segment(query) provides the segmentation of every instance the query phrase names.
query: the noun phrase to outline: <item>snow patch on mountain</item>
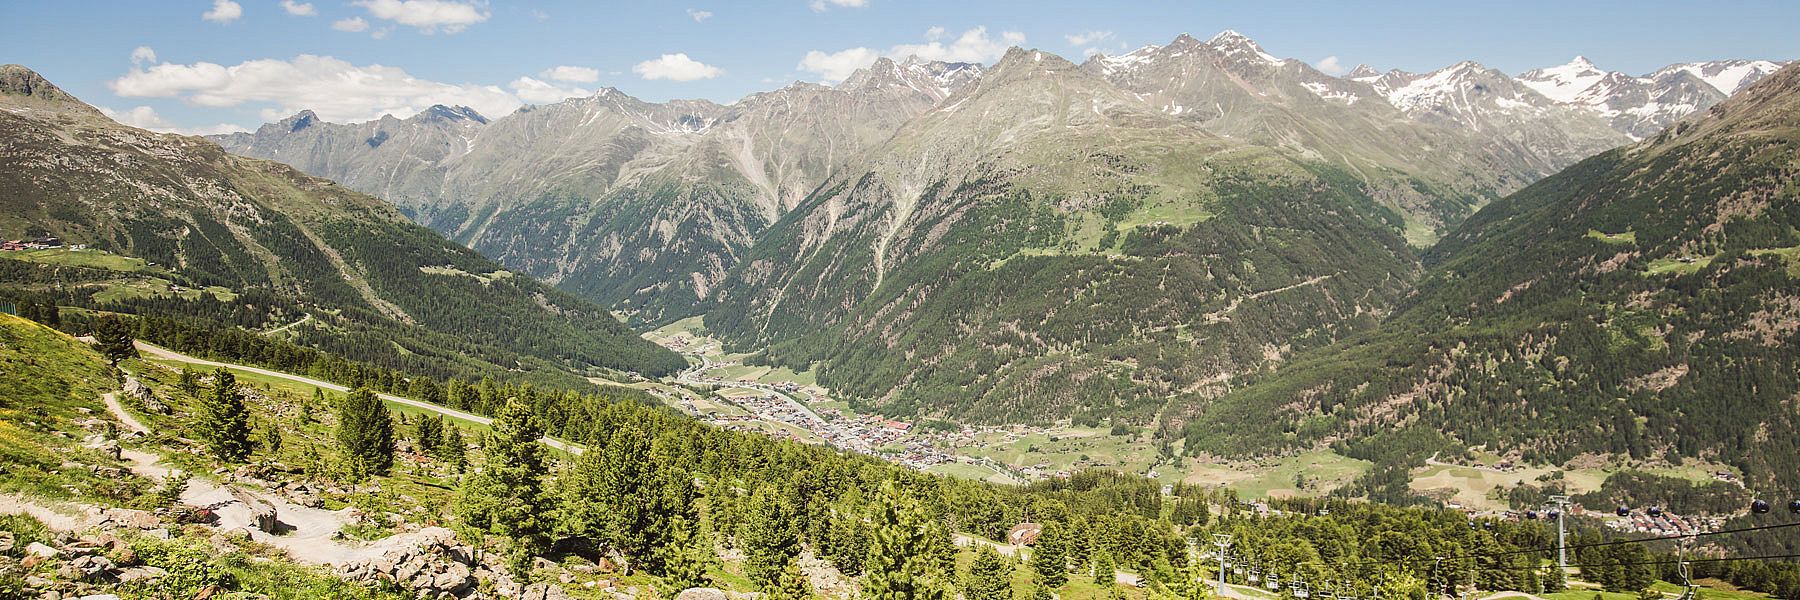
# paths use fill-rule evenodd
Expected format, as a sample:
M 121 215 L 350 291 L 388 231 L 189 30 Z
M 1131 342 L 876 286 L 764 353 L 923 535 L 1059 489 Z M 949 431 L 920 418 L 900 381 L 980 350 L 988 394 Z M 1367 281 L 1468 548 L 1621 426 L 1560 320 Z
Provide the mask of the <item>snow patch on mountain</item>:
M 1533 90 L 1559 103 L 1573 103 L 1584 91 L 1607 76 L 1607 72 L 1599 69 L 1585 57 L 1577 56 L 1570 62 L 1560 66 L 1537 69 L 1521 74 L 1516 79 Z

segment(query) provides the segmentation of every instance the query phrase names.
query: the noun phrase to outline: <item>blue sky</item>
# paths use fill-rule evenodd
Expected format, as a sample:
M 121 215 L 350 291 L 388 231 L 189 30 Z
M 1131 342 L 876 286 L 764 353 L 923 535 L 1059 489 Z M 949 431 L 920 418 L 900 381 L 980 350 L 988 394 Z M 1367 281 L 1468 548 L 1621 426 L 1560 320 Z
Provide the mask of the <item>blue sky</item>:
M 1203 39 L 1230 28 L 1256 39 L 1272 54 L 1320 65 L 1330 56 L 1344 69 L 1357 63 L 1424 72 L 1470 58 L 1512 74 L 1586 55 L 1601 67 L 1640 75 L 1670 63 L 1727 58 L 1800 59 L 1800 2 L 1534 2 L 1256 2 L 889 0 L 644 1 L 294 0 L 4 1 L 0 7 L 7 34 L 0 38 L 0 62 L 20 62 L 132 125 L 194 133 L 252 127 L 307 107 L 334 121 L 366 120 L 390 111 L 403 118 L 433 103 L 467 103 L 496 118 L 521 103 L 541 103 L 611 85 L 642 99 L 705 98 L 724 103 L 796 80 L 830 81 L 880 55 L 919 53 L 932 57 L 990 62 L 1010 44 L 1041 48 L 1079 61 L 1086 51 L 1119 51 L 1167 41 L 1185 31 Z

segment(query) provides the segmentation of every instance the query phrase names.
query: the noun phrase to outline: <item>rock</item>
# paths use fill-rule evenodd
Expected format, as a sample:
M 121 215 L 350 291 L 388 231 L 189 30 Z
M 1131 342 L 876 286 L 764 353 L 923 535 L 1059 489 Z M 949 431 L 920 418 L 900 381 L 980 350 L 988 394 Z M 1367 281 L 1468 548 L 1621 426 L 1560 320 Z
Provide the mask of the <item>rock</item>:
M 148 530 L 160 527 L 161 523 L 155 514 L 147 511 L 118 508 L 105 510 L 104 516 L 120 527 Z
M 11 531 L 0 531 L 0 554 L 8 553 L 12 552 L 16 544 L 16 539 L 14 535 Z
M 167 540 L 172 538 L 171 532 L 165 528 L 153 528 L 145 531 L 143 535 L 156 539 Z
M 88 595 L 79 597 L 77 600 L 120 600 L 120 597 L 114 594 L 96 594 L 94 595 Z
M 116 576 L 121 585 L 138 582 L 153 582 L 167 575 L 166 570 L 153 566 L 143 566 L 124 569 Z
M 721 590 L 714 588 L 690 588 L 680 592 L 676 595 L 675 600 L 729 600 L 728 596 Z
M 33 542 L 25 547 L 28 555 L 33 556 L 40 557 L 45 559 L 54 558 L 61 554 L 57 549 L 38 542 Z
M 66 579 L 77 581 L 84 581 L 95 582 L 110 579 L 115 566 L 110 560 L 102 556 L 89 555 L 77 558 L 68 562 L 59 570 L 59 574 Z

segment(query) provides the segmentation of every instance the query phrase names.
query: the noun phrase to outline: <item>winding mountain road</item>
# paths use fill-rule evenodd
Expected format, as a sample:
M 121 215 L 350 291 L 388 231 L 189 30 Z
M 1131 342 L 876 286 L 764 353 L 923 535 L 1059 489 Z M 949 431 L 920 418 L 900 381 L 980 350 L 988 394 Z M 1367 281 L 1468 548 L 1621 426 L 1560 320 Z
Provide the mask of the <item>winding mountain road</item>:
M 253 366 L 221 362 L 194 357 L 142 341 L 135 341 L 135 345 L 140 352 L 158 358 L 212 367 L 222 367 L 291 381 L 340 392 L 349 392 L 349 387 L 308 377 L 281 372 Z M 490 418 L 429 403 L 384 393 L 377 393 L 383 400 L 490 427 L 493 422 Z M 545 445 L 580 456 L 584 448 L 578 445 L 546 436 L 540 439 Z

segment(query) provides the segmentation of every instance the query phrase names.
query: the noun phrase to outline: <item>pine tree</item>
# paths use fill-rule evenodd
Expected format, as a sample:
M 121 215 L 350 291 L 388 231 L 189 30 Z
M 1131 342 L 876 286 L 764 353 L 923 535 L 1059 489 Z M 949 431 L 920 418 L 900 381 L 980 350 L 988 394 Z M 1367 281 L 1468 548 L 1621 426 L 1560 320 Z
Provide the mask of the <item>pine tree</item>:
M 1061 525 L 1055 521 L 1044 525 L 1039 537 L 1032 549 L 1031 562 L 1040 585 L 1058 589 L 1068 580 L 1067 554 L 1068 550 L 1068 541 Z
M 765 600 L 811 600 L 813 595 L 810 583 L 804 573 L 800 570 L 796 559 L 789 558 L 776 575 L 776 581 L 771 585 L 767 585 L 762 588 L 765 595 Z
M 775 485 L 766 484 L 759 487 L 748 501 L 739 536 L 745 555 L 745 575 L 765 591 L 781 585 L 782 572 L 800 552 L 798 529 L 794 521 L 795 512 Z
M 549 547 L 549 523 L 546 516 L 549 505 L 543 494 L 543 479 L 547 471 L 541 439 L 543 431 L 528 407 L 515 398 L 505 403 L 495 418 L 483 449 L 482 467 L 478 473 L 466 479 L 458 498 L 457 512 L 468 524 L 508 539 L 510 544 L 509 560 L 520 573 L 531 559 Z
M 467 452 L 466 443 L 460 431 L 460 427 L 453 425 L 446 425 L 446 433 L 443 441 L 439 446 L 436 456 L 448 464 L 454 473 L 461 474 L 466 470 L 467 462 Z
M 1001 555 L 991 547 L 983 545 L 977 550 L 968 575 L 963 587 L 966 600 L 1013 600 L 1012 579 L 1015 567 L 1011 561 Z
M 280 426 L 274 422 L 265 423 L 265 428 L 263 445 L 266 452 L 271 456 L 276 455 L 280 451 L 283 441 Z
M 216 459 L 230 463 L 242 462 L 247 459 L 253 448 L 251 439 L 252 431 L 249 421 L 249 411 L 232 373 L 224 368 L 215 370 L 213 388 L 202 398 L 196 418 L 196 426 L 198 435 Z
M 394 458 L 394 424 L 389 412 L 378 396 L 368 388 L 358 388 L 346 397 L 339 407 L 337 437 L 353 478 L 359 480 L 371 475 L 386 475 L 391 469 Z
M 116 315 L 109 314 L 97 319 L 92 333 L 99 351 L 115 368 L 122 360 L 138 357 L 134 344 L 132 327 L 125 319 Z
M 673 591 L 712 585 L 706 571 L 718 564 L 716 552 L 710 536 L 697 524 L 682 519 L 675 522 L 673 529 L 673 537 L 663 560 L 663 578 Z
M 892 481 L 883 483 L 875 501 L 870 504 L 869 521 L 875 526 L 875 534 L 865 565 L 868 575 L 861 590 L 864 598 L 886 600 L 920 599 L 943 600 L 953 596 L 947 584 L 950 579 L 938 563 L 935 530 L 943 527 L 929 517 L 917 498 L 901 492 Z
M 443 418 L 437 414 L 419 418 L 415 428 L 415 444 L 420 452 L 427 455 L 436 455 L 443 441 L 442 432 L 444 425 Z
M 1094 554 L 1092 576 L 1095 584 L 1103 588 L 1112 587 L 1116 582 L 1116 576 L 1117 566 L 1110 553 L 1104 550 L 1099 550 Z

